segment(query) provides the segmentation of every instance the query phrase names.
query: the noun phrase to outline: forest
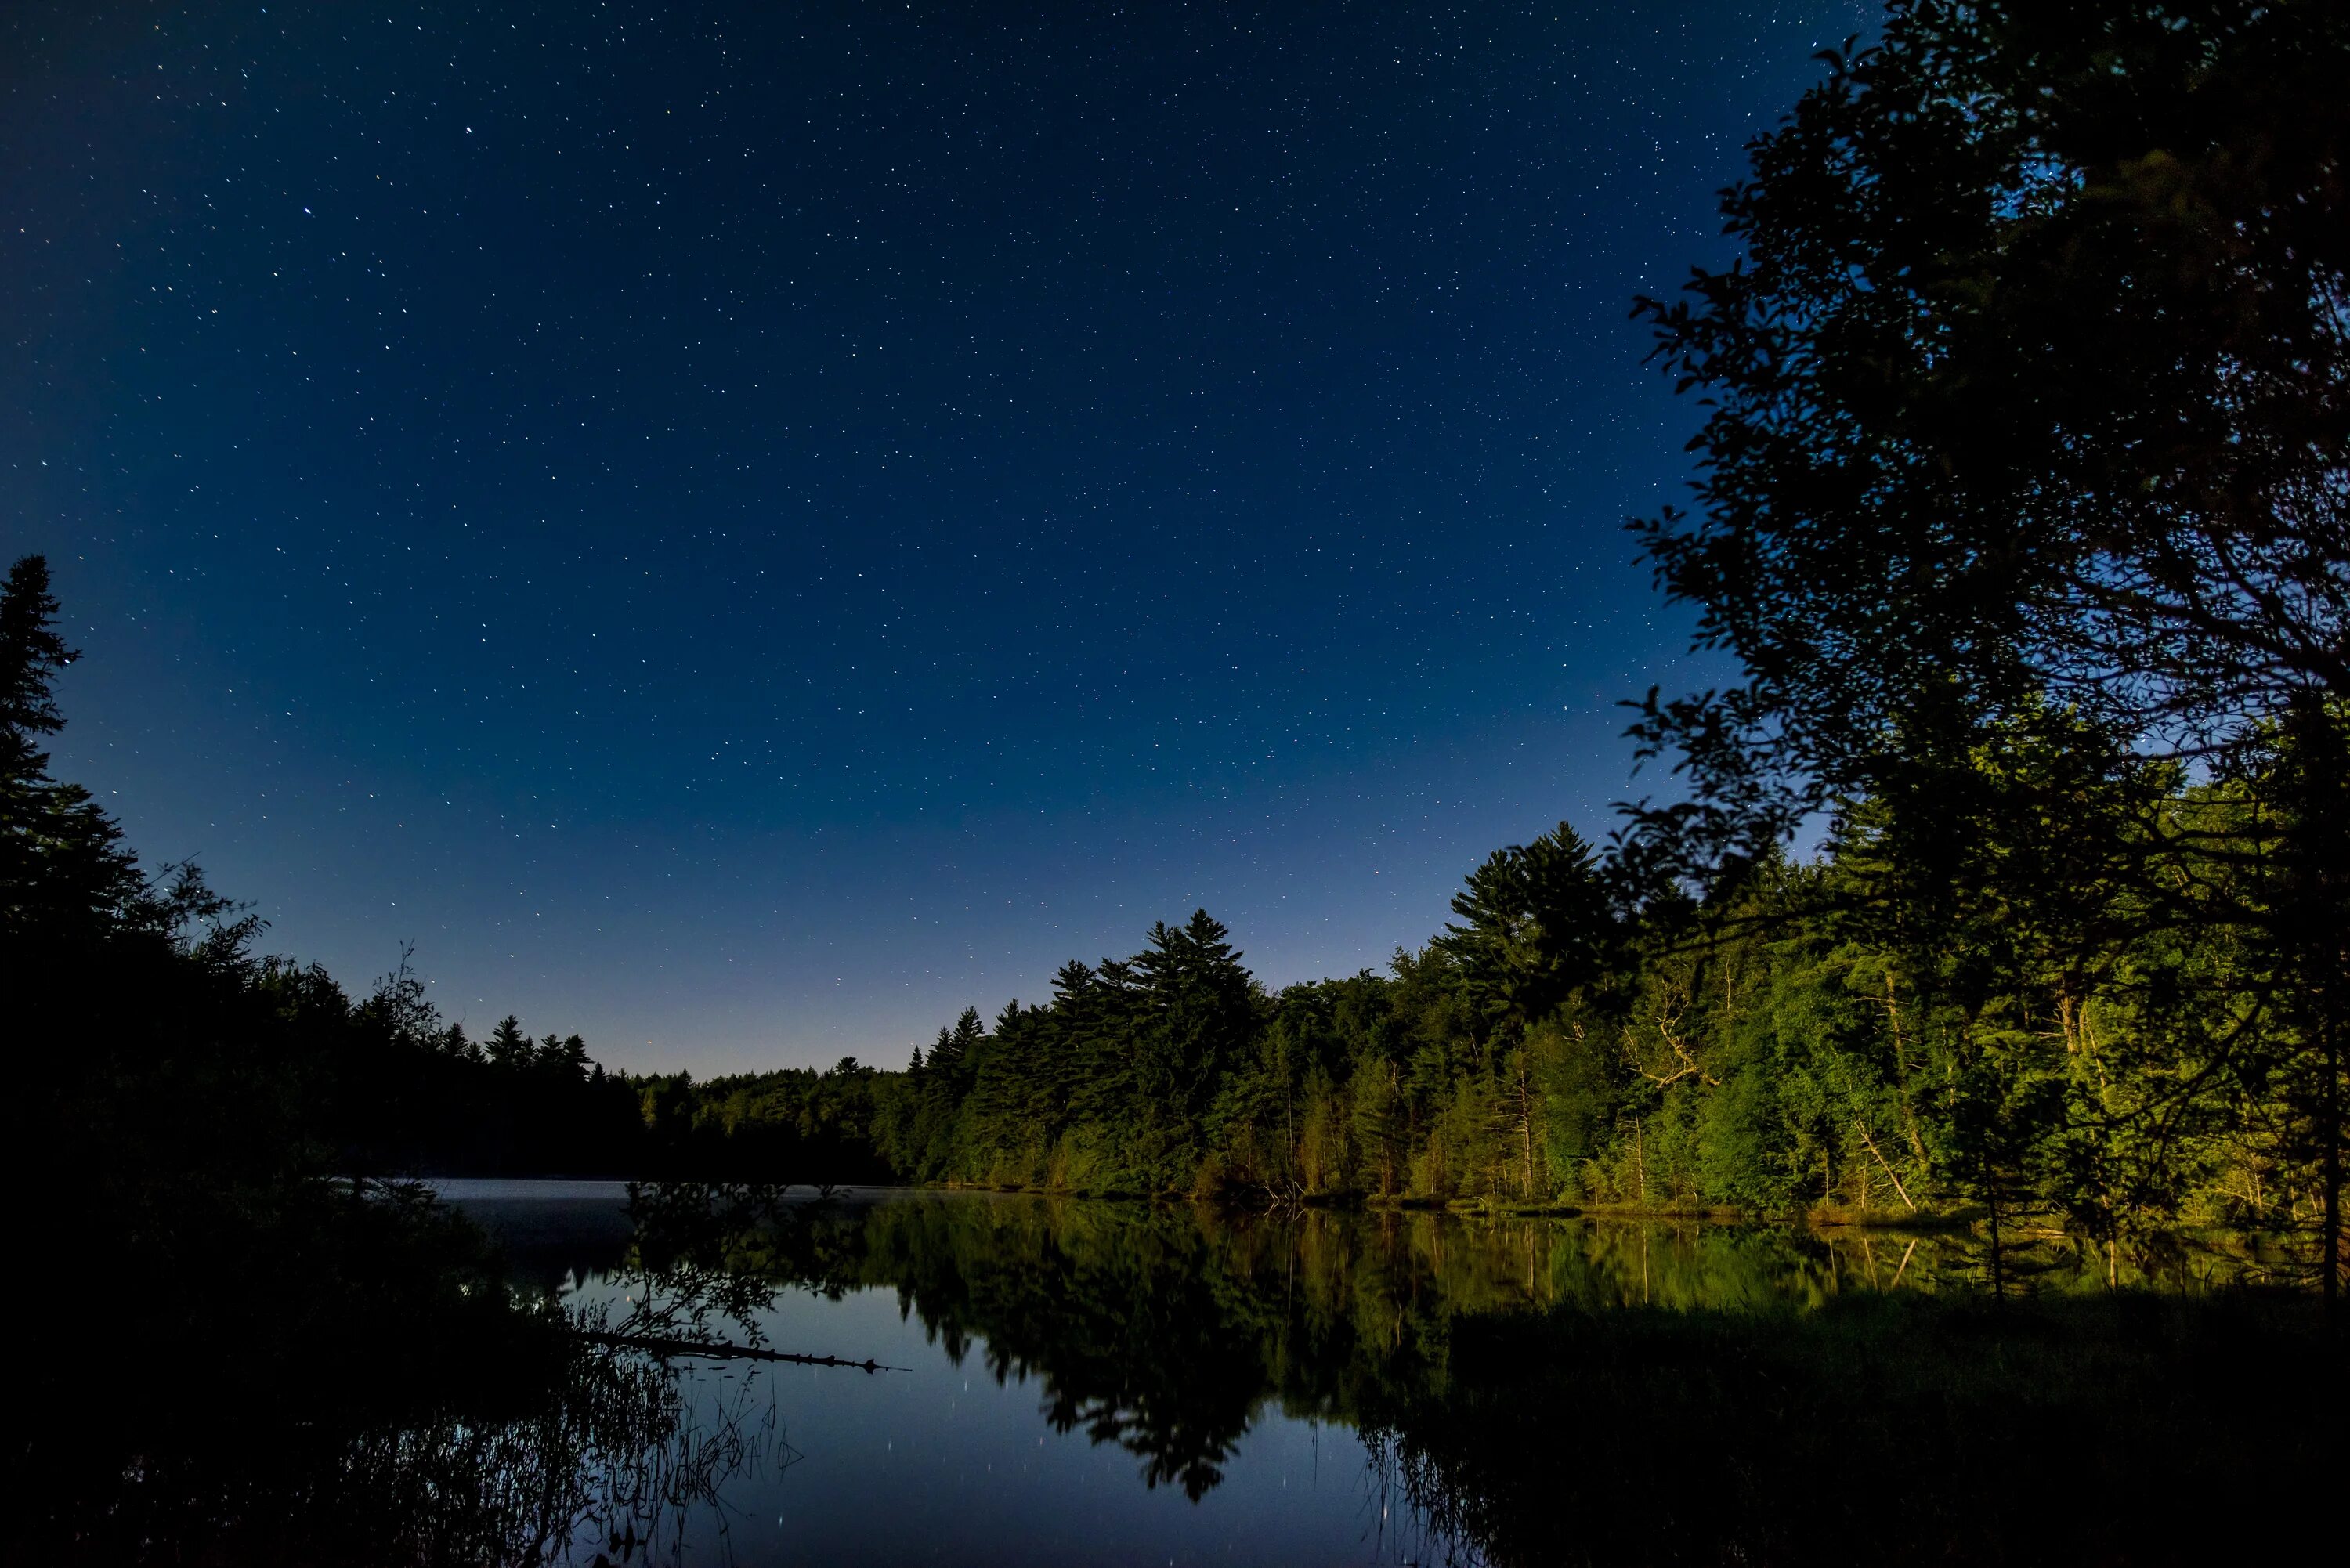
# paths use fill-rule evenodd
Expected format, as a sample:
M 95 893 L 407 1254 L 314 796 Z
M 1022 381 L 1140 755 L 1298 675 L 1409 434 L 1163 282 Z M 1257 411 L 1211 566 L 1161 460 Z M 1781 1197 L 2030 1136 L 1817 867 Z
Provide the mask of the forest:
M 2332 1296 L 2342 1277 L 2340 1147 L 2350 965 L 2350 231 L 2342 211 L 2348 21 L 2325 5 L 2010 6 L 1915 0 L 1888 7 L 1875 42 L 1824 54 L 1825 78 L 1750 147 L 1748 173 L 1721 195 L 1734 258 L 1632 311 L 1695 417 L 1691 498 L 1632 523 L 1664 600 L 1694 615 L 1695 645 L 1741 672 L 1726 687 L 1631 703 L 1630 739 L 1648 788 L 1611 825 L 1562 826 L 1471 868 L 1445 928 L 1386 969 L 1266 993 L 1207 914 L 1152 931 L 1132 957 L 1066 966 L 1045 998 L 956 1020 L 899 1075 L 847 1071 L 638 1090 L 680 1150 L 840 1139 L 905 1179 L 1282 1201 L 1343 1197 L 1844 1212 L 2057 1224 L 2114 1249 L 2168 1226 L 2217 1225 L 2288 1237 Z
M 1763 853 L 1693 897 L 1638 886 L 1628 836 L 1603 853 L 1564 824 L 1471 869 L 1441 930 L 1386 969 L 1267 991 L 1212 917 L 1154 927 L 1132 957 L 1066 964 L 1044 1001 L 962 1015 L 898 1072 L 857 1064 L 715 1078 L 607 1072 L 577 1035 L 533 1037 L 510 1015 L 477 1041 L 438 1015 L 407 958 L 357 1000 L 321 969 L 252 952 L 263 928 L 182 867 L 151 880 L 82 791 L 41 782 L 52 826 L 19 885 L 46 899 L 57 930 L 83 921 L 255 1029 L 203 1066 L 203 1091 L 286 1115 L 288 1157 L 359 1178 L 462 1174 L 679 1177 L 819 1185 L 911 1182 L 1211 1199 L 1251 1206 L 1360 1199 L 2047 1223 L 2114 1246 L 2180 1224 L 2315 1239 L 2327 1206 L 2328 1064 L 2291 1009 L 2292 954 L 2273 945 L 2304 888 L 2289 805 L 2344 742 L 2335 712 L 2316 732 L 2252 724 L 2210 770 L 2097 748 L 2078 713 L 2045 705 L 1999 729 L 1954 772 L 1911 784 L 1933 801 L 1939 865 L 1925 878 L 1900 836 L 1920 805 L 1873 796 L 1839 806 L 1816 858 Z M 57 720 L 41 677 L 59 658 L 42 562 L 17 563 L 5 598 L 20 718 L 11 743 Z M 182 1105 L 194 1064 L 178 1060 L 152 1092 Z M 72 1126 L 72 1099 L 41 1122 Z M 113 1146 L 171 1150 L 153 1135 Z
M 1271 1201 L 1345 1195 L 1891 1216 L 2029 1211 L 2107 1241 L 2183 1222 L 2310 1235 L 2324 1211 L 2323 1064 L 2275 1013 L 2273 972 L 2242 934 L 2157 918 L 2106 860 L 2183 835 L 2239 839 L 2238 884 L 2199 888 L 2196 896 L 2256 916 L 2275 888 L 2256 801 L 2293 757 L 2273 736 L 2246 742 L 2246 782 L 2189 785 L 2151 765 L 2108 798 L 2043 775 L 2052 753 L 2028 732 L 1983 762 L 1990 790 L 2042 793 L 2070 785 L 2069 863 L 2010 869 L 2020 848 L 1981 820 L 1974 870 L 1929 944 L 1905 941 L 1906 907 L 1881 809 L 1864 802 L 1836 820 L 1828 853 L 1812 863 L 1762 859 L 1702 900 L 1627 907 L 1608 865 L 1567 826 L 1492 856 L 1454 899 L 1455 922 L 1388 971 L 1264 992 L 1204 911 L 1180 928 L 1157 927 L 1133 959 L 1066 966 L 1042 1005 L 1009 1005 L 989 1029 L 969 1012 L 878 1095 L 873 1137 L 894 1168 L 913 1179 L 1088 1190 L 1186 1191 Z
M 1608 821 L 1536 821 L 1464 875 L 1423 941 L 1347 976 L 1267 985 L 1207 909 L 1150 928 L 1127 957 L 1075 957 L 1026 999 L 962 1011 L 906 1060 L 708 1077 L 613 1070 L 567 1020 L 504 1018 L 478 1039 L 438 1012 L 408 950 L 369 981 L 276 951 L 265 917 L 187 865 L 143 861 L 98 794 L 52 769 L 69 647 L 47 556 L 24 552 L 0 583 L 0 929 L 23 1252 L 68 1279 L 72 1315 L 32 1341 L 16 1459 L 35 1542 L 59 1562 L 266 1560 L 240 1546 L 324 1521 L 352 1547 L 284 1561 L 546 1561 L 487 1544 L 523 1514 L 509 1497 L 446 1529 L 447 1503 L 532 1470 L 558 1496 L 595 1449 L 650 1452 L 680 1431 L 667 1334 L 635 1338 L 518 1284 L 510 1256 L 412 1178 L 474 1175 L 628 1178 L 635 1220 L 741 1199 L 764 1217 L 682 1273 L 725 1293 L 738 1251 L 770 1248 L 775 1280 L 895 1286 L 937 1334 L 1016 1345 L 1055 1268 L 1095 1276 L 1069 1334 L 1000 1354 L 1188 1488 L 1267 1397 L 1362 1423 L 1411 1490 L 1515 1561 L 1556 1561 L 1562 1495 L 1605 1515 L 1638 1481 L 1669 1511 L 1731 1478 L 1699 1524 L 1731 1542 L 1746 1511 L 1794 1543 L 1830 1477 L 1846 1547 L 1882 1554 L 1879 1516 L 1939 1469 L 1945 1513 L 1905 1521 L 1915 1556 L 2000 1536 L 2014 1498 L 2111 1502 L 2142 1558 L 2165 1561 L 2185 1490 L 2322 1507 L 2324 1433 L 2338 1426 L 2343 1116 L 2350 1060 L 2350 9 L 2328 0 L 2075 4 L 1896 0 L 1748 150 L 1721 203 L 1724 257 L 1630 314 L 1687 417 L 1689 493 L 1630 521 L 1625 544 L 1722 685 L 1625 703 L 1630 797 Z M 1568 1311 L 1595 1270 L 1556 1251 L 1543 1311 L 1472 1323 L 1482 1279 L 1409 1259 L 1435 1209 L 1797 1218 L 1939 1231 L 1988 1299 L 1879 1300 L 1800 1324 Z M 2193 1231 L 2225 1232 L 2280 1290 L 2166 1302 L 2126 1269 Z M 780 1187 L 997 1188 L 1135 1202 L 908 1206 L 850 1240 L 842 1203 L 786 1216 Z M 2023 1238 L 2097 1261 L 2092 1307 L 2010 1301 Z M 1342 1301 L 1347 1227 L 1376 1231 L 1392 1299 Z M 1166 1384 L 1210 1405 L 1195 1431 L 1117 1428 Z M 1380 1383 L 1393 1354 L 1422 1357 L 1432 1379 Z
M 19 1040 L 81 1042 L 31 1073 L 23 1116 L 50 1158 L 104 1151 L 94 1206 L 215 1202 L 222 1226 L 309 1200 L 301 1179 L 472 1172 L 952 1183 L 1274 1203 L 1343 1199 L 1763 1210 L 2054 1222 L 2114 1247 L 2169 1226 L 2219 1225 L 2285 1236 L 2331 1292 L 2341 1274 L 2340 1149 L 2350 977 L 2350 224 L 2341 221 L 2344 19 L 2326 5 L 2012 8 L 1919 2 L 1892 6 L 1876 44 L 1824 56 L 1825 77 L 1751 151 L 1721 209 L 1738 258 L 1634 309 L 1697 415 L 1693 501 L 1634 522 L 1632 544 L 1735 683 L 1627 709 L 1646 795 L 1609 824 L 1561 825 L 1470 867 L 1447 924 L 1383 970 L 1267 990 L 1208 913 L 1151 929 L 1132 956 L 1068 963 L 1039 999 L 960 1016 L 897 1073 L 854 1064 L 698 1082 L 605 1071 L 576 1035 L 530 1035 L 511 1017 L 478 1043 L 436 1015 L 405 958 L 364 993 L 263 946 L 265 925 L 186 866 L 144 867 L 90 793 L 48 774 L 57 675 L 70 659 L 42 557 L 16 562 L 0 604 L 0 905 L 18 1017 Z

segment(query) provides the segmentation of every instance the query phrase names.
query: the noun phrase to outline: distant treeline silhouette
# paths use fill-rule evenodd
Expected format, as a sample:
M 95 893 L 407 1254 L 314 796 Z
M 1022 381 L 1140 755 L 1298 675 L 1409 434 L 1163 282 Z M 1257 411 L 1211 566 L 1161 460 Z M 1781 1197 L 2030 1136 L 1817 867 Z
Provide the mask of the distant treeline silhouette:
M 376 1025 L 364 1055 L 369 1084 L 341 1131 L 353 1165 L 384 1175 L 725 1179 L 830 1184 L 888 1182 L 896 1175 L 870 1137 L 875 1075 L 848 1060 L 827 1071 L 798 1069 L 698 1082 L 686 1073 L 638 1075 L 608 1071 L 590 1057 L 580 1035 L 531 1037 L 510 1014 L 479 1041 L 441 1017 L 405 961 L 355 1007 L 320 970 L 300 971 L 308 1006 L 349 1012 Z M 264 961 L 266 976 L 290 973 L 282 961 Z

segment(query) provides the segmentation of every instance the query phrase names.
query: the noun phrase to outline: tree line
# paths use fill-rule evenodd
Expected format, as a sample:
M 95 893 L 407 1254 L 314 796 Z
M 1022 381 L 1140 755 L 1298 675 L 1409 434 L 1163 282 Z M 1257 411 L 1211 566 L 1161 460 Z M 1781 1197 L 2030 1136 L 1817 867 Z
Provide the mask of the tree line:
M 11 836 L 11 938 L 68 964 L 133 965 L 140 1010 L 98 1031 L 107 1045 L 45 1080 L 59 1096 L 39 1119 L 106 1150 L 109 1166 L 213 1168 L 222 1156 L 272 1150 L 280 1175 L 577 1175 L 839 1184 L 893 1180 L 1270 1202 L 1373 1199 L 1925 1216 L 2051 1217 L 2110 1245 L 2186 1222 L 2313 1237 L 2327 1203 L 2325 1060 L 2291 1005 L 2293 952 L 2266 941 L 2306 894 L 2288 805 L 2311 767 L 2304 729 L 2251 725 L 2216 771 L 2098 746 L 2079 712 L 2044 705 L 1998 729 L 1963 764 L 1912 782 L 1939 814 L 1934 841 L 1917 842 L 1918 803 L 1871 797 L 1843 805 L 1815 859 L 1766 850 L 1696 894 L 1641 877 L 1635 838 L 1599 851 L 1566 824 L 1477 866 L 1452 901 L 1453 921 L 1386 970 L 1267 991 L 1208 913 L 1154 927 L 1133 956 L 1065 965 L 1044 1002 L 963 1014 L 898 1073 L 857 1064 L 714 1078 L 607 1072 L 577 1035 L 533 1037 L 510 1015 L 477 1040 L 440 1015 L 407 960 L 358 1000 L 319 967 L 249 952 L 261 927 L 182 867 L 150 879 L 84 791 L 50 782 L 29 736 L 59 724 L 45 678 L 61 660 L 42 562 L 19 561 L 1 598 L 12 655 L 15 805 L 39 830 Z M 161 1047 L 161 1022 L 199 997 L 221 1024 L 205 1054 Z M 192 1103 L 261 1136 L 220 1150 Z
M 536 1177 L 776 1181 L 818 1185 L 888 1181 L 895 1175 L 870 1140 L 877 1075 L 849 1058 L 827 1070 L 801 1068 L 697 1080 L 687 1072 L 635 1074 L 609 1070 L 590 1057 L 581 1035 L 531 1035 L 511 1013 L 475 1041 L 460 1023 L 445 1022 L 404 956 L 400 965 L 355 1007 L 317 967 L 297 971 L 285 960 L 262 960 L 263 982 L 285 986 L 296 973 L 312 1006 L 346 1011 L 369 1026 L 366 1042 L 345 1066 L 359 1082 L 340 1127 L 350 1168 L 400 1176 Z
M 1204 920 L 1121 964 L 1066 972 L 1040 1014 L 1006 1015 L 985 1044 L 966 1026 L 889 1133 L 902 1160 L 962 1178 L 1581 1195 L 1647 1200 L 1979 1205 L 1994 1231 L 2018 1207 L 2055 1213 L 2103 1238 L 2195 1216 L 2298 1231 L 2331 1298 L 2345 1271 L 2339 1198 L 2350 971 L 2350 11 L 2324 0 L 2026 5 L 2005 0 L 1894 0 L 1874 44 L 1826 52 L 1825 78 L 1751 146 L 1747 174 L 1721 195 L 1732 263 L 1694 271 L 1679 298 L 1636 301 L 1660 367 L 1698 400 L 1693 498 L 1633 524 L 1664 596 L 1696 613 L 1698 644 L 1741 672 L 1727 687 L 1637 704 L 1638 752 L 1681 786 L 1631 805 L 1598 864 L 1568 835 L 1508 852 L 1472 880 L 1457 926 L 1381 976 L 1282 993 L 1242 1024 L 1242 982 Z M 1066 1086 L 1108 1030 L 1133 1042 L 1133 1064 Z M 1789 845 L 1825 822 L 1823 853 L 1791 860 Z
M 38 559 L 17 564 L 5 596 L 0 857 L 12 971 L 57 981 L 17 989 L 29 1038 L 91 1043 L 31 1077 L 34 1117 L 64 1146 L 104 1149 L 128 1191 L 184 1160 L 232 1169 L 721 1170 L 820 1181 L 861 1175 L 1109 1191 L 1359 1195 L 1921 1212 L 1966 1205 L 1994 1229 L 2030 1210 L 2109 1241 L 2186 1220 L 2297 1234 L 2337 1289 L 2350 926 L 2350 12 L 2312 0 L 2018 6 L 2001 0 L 1896 0 L 1874 45 L 1839 51 L 1721 198 L 1735 263 L 1695 272 L 1679 299 L 1638 301 L 1659 364 L 1700 400 L 1693 500 L 1634 524 L 1661 589 L 1741 674 L 1726 688 L 1636 704 L 1638 753 L 1681 784 L 1634 804 L 1599 849 L 1563 826 L 1476 868 L 1446 929 L 1380 972 L 1265 992 L 1212 919 L 1155 928 L 1135 955 L 1064 968 L 1042 1002 L 957 1021 L 901 1075 L 840 1067 L 710 1082 L 599 1073 L 567 1044 L 455 1036 L 402 971 L 358 1001 L 317 971 L 254 956 L 259 926 L 183 867 L 149 877 L 87 792 L 49 779 L 39 740 L 60 724 L 47 680 L 66 657 Z
M 1274 1200 L 1347 1196 L 1919 1215 L 1966 1208 L 1993 1219 L 2023 1209 L 2112 1241 L 2185 1221 L 2312 1234 L 2324 1207 L 2323 1129 L 2310 1089 L 2323 1064 L 2268 1006 L 2261 956 L 2229 933 L 2145 922 L 2130 886 L 2081 866 L 1981 876 L 1957 889 L 1961 904 L 1923 938 L 1877 808 L 1864 803 L 1837 822 L 1827 854 L 1809 863 L 1769 857 L 1700 898 L 1628 903 L 1621 871 L 1567 826 L 1489 857 L 1453 900 L 1456 920 L 1422 948 L 1397 953 L 1388 971 L 1265 991 L 1204 910 L 1181 928 L 1158 927 L 1134 959 L 1066 966 L 1043 1004 L 1012 1003 L 990 1027 L 968 1011 L 878 1097 L 873 1136 L 894 1168 L 916 1179 L 1082 1190 L 1220 1193 Z M 2093 823 L 2075 796 L 2067 821 L 2085 841 L 2141 826 L 2261 836 L 2259 804 L 2231 784 L 2184 784 L 2174 769 L 2148 763 L 2143 797 L 2108 803 L 2116 819 Z M 2027 735 L 1986 768 L 2039 770 L 2054 764 Z M 1975 853 L 2002 864 L 2021 849 L 1983 823 Z M 2248 847 L 2243 877 L 2278 873 Z M 2261 889 L 2228 887 L 2210 895 L 2253 902 Z M 2280 738 L 2267 765 L 2290 765 Z

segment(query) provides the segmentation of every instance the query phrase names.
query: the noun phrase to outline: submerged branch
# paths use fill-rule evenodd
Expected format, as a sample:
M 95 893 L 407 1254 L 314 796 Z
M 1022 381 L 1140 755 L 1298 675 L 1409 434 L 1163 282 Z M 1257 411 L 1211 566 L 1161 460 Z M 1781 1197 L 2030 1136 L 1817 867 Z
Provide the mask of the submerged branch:
M 738 1358 L 806 1366 L 843 1367 L 868 1372 L 908 1370 L 880 1364 L 870 1358 L 859 1361 L 834 1356 L 788 1353 L 720 1341 L 715 1342 L 621 1334 L 605 1331 L 577 1330 L 577 1338 L 594 1345 L 642 1351 L 658 1355 L 692 1355 L 720 1358 Z

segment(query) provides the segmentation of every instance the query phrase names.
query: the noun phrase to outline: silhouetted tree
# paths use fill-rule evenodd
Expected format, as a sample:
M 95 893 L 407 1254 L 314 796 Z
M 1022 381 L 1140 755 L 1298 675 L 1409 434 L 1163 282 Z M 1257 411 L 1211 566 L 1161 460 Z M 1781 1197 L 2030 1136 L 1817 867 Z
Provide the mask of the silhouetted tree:
M 1638 732 L 1650 750 L 1677 750 L 1699 788 L 1692 800 L 1639 813 L 1629 857 L 1648 877 L 1696 878 L 1762 851 L 1814 814 L 1869 798 L 1915 817 L 1896 829 L 1930 867 L 1969 814 L 1900 785 L 1922 756 L 1948 781 L 2009 722 L 2044 705 L 2068 714 L 2093 753 L 2210 760 L 2261 722 L 2338 711 L 2350 694 L 2350 219 L 2341 171 L 2350 129 L 2350 11 L 2320 0 L 2222 0 L 2094 5 L 1898 0 L 1876 47 L 1840 57 L 1783 126 L 1754 142 L 1752 176 L 1723 197 L 1738 262 L 1695 275 L 1680 303 L 1643 302 L 1665 363 L 1706 398 L 1697 507 L 1643 524 L 1643 543 L 1669 595 L 1700 607 L 1700 643 L 1734 655 L 1746 673 L 1731 690 L 1648 705 Z M 2334 910 L 2275 898 L 2233 830 L 2121 833 L 2141 921 L 2255 930 L 2272 956 L 2282 1024 L 2317 1027 L 2345 933 L 2306 929 Z M 2326 1150 L 2339 1147 L 2340 1053 L 2323 1047 L 2293 1058 L 2319 1078 L 2304 1087 Z M 2329 1293 L 2340 1272 L 2337 1156 L 2328 1151 L 2320 1247 Z M 2331 842 L 2330 798 L 2282 813 L 2272 831 Z M 2281 846 L 2275 867 L 2311 863 L 2313 853 Z
M 484 1042 L 486 1057 L 492 1065 L 503 1068 L 516 1068 L 528 1062 L 533 1051 L 532 1042 L 515 1014 L 508 1014 L 499 1022 Z
M 1487 1029 L 1502 1025 L 1520 1033 L 1560 1007 L 1579 989 L 1598 980 L 1615 960 L 1617 934 L 1608 888 L 1589 846 L 1565 822 L 1528 844 L 1494 851 L 1453 898 L 1451 908 L 1459 919 L 1431 944 L 1459 964 L 1462 982 Z

